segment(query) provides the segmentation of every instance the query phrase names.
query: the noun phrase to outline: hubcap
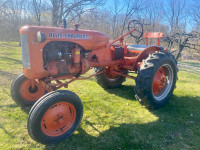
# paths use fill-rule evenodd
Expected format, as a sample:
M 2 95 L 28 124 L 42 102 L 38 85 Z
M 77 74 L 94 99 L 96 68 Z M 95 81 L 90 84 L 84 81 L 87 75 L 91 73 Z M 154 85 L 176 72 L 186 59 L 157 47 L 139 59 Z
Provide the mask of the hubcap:
M 38 82 L 34 81 L 34 88 L 32 88 L 31 80 L 27 79 L 21 84 L 19 91 L 20 94 L 22 98 L 28 101 L 34 101 L 38 99 L 42 96 L 43 96 L 45 92 L 45 88 L 41 86 Z
M 41 121 L 41 128 L 44 134 L 48 135 L 46 136 L 51 136 L 53 137 L 61 135 L 65 133 L 71 128 L 75 121 L 76 116 L 76 112 L 75 107 L 71 104 L 67 102 L 59 102 L 50 107 L 45 113 Z
M 169 93 L 171 89 L 173 81 L 173 71 L 170 65 L 166 64 L 162 66 L 161 66 L 156 73 L 153 80 L 152 89 L 153 95 L 156 100 L 160 101 L 164 99 Z

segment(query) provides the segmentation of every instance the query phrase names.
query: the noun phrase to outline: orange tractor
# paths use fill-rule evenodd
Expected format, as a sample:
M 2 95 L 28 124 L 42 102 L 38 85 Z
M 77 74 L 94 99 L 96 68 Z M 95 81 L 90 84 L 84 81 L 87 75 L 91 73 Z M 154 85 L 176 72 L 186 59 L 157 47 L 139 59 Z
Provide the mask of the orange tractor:
M 83 30 L 79 29 L 79 25 L 75 23 L 75 29 L 66 28 L 66 22 L 63 27 L 23 26 L 20 30 L 22 53 L 22 57 L 23 73 L 17 76 L 14 80 L 11 87 L 11 94 L 16 103 L 23 106 L 33 105 L 30 111 L 28 121 L 28 131 L 31 137 L 36 141 L 44 144 L 55 143 L 71 136 L 81 122 L 83 111 L 83 107 L 80 99 L 74 92 L 63 90 L 57 90 L 63 87 L 67 88 L 70 83 L 77 80 L 84 80 L 94 76 L 98 84 L 105 89 L 120 87 L 126 78 L 134 79 L 136 83 L 135 89 L 136 99 L 145 107 L 150 108 L 159 108 L 165 105 L 169 100 L 174 90 L 177 78 L 177 64 L 172 54 L 163 49 L 160 45 L 159 39 L 164 35 L 158 32 L 152 33 L 144 33 L 144 38 L 146 38 L 146 45 L 131 45 L 127 46 L 124 42 L 124 37 L 130 34 L 135 38 L 140 38 L 143 34 L 143 27 L 138 21 L 132 20 L 128 25 L 129 32 L 125 34 L 110 43 L 108 36 L 99 32 L 88 30 Z M 148 46 L 148 38 L 158 38 L 158 46 Z M 94 74 L 84 78 L 80 76 L 85 73 L 94 67 Z M 128 71 L 134 72 L 138 77 L 128 75 Z

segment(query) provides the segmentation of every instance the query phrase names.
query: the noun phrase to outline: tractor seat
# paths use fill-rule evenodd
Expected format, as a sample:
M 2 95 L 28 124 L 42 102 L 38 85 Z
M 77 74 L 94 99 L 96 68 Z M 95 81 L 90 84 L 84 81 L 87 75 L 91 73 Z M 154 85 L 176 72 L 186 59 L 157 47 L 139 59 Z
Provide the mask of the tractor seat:
M 154 45 L 147 45 L 149 46 L 145 45 L 129 45 L 126 47 L 130 50 L 138 51 L 142 51 L 147 48 L 149 47 L 156 46 Z M 163 49 L 163 47 L 159 46 L 156 47 L 159 47 L 162 51 Z

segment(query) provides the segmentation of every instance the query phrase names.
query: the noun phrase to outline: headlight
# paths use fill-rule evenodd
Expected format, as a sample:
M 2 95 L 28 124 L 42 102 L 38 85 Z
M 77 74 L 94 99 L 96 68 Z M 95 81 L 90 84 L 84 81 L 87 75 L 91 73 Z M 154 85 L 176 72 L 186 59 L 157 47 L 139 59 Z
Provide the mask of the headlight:
M 46 35 L 42 32 L 38 31 L 40 32 L 37 32 L 37 41 L 40 43 L 44 42 L 46 39 Z

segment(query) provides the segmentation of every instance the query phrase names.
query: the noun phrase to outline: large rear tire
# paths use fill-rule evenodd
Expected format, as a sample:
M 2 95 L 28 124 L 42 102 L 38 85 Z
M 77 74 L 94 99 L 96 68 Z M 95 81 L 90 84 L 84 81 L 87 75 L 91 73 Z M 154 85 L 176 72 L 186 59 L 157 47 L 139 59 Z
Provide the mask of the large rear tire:
M 136 98 L 140 103 L 142 105 L 150 109 L 154 109 L 159 108 L 165 106 L 168 101 L 169 101 L 172 94 L 174 90 L 176 84 L 178 68 L 177 67 L 177 63 L 174 57 L 171 53 L 167 52 L 156 52 L 152 54 L 146 59 L 145 60 L 144 59 L 140 68 L 138 68 L 138 75 L 136 79 L 135 78 L 136 84 L 135 90 L 136 94 Z
M 41 97 L 46 93 L 46 91 L 44 87 L 36 81 L 34 81 L 34 89 L 32 88 L 32 84 L 30 79 L 26 78 L 23 73 L 20 73 L 13 81 L 11 87 L 11 94 L 12 98 L 18 105 L 23 106 L 31 106 Z
M 101 74 L 95 76 L 96 81 L 102 88 L 106 89 L 117 88 L 121 86 L 124 81 L 125 83 L 126 77 L 117 75 L 114 75 L 110 74 L 109 68 L 110 67 L 106 68 L 95 67 L 94 70 L 94 74 L 101 72 L 103 70 L 105 70 L 105 72 Z M 129 72 L 127 70 L 123 70 L 123 73 L 126 74 Z
M 70 91 L 64 91 L 60 90 L 58 91 L 54 91 L 45 95 L 38 100 L 32 108 L 29 114 L 28 122 L 27 125 L 29 134 L 33 140 L 43 144 L 51 144 L 59 142 L 65 139 L 70 137 L 77 128 L 79 125 L 82 119 L 83 113 L 83 107 L 80 98 L 74 93 Z

